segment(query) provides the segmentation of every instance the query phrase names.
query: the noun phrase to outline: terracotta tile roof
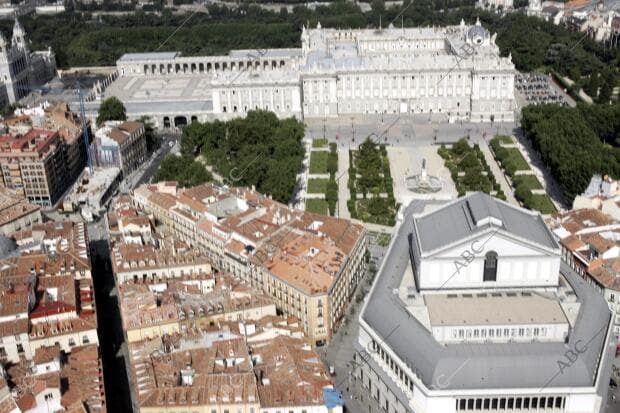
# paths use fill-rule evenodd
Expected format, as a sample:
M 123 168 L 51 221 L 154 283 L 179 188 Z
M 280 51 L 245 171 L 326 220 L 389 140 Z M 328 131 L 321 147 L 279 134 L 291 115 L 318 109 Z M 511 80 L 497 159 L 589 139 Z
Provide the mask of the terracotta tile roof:
M 166 193 L 154 192 L 148 197 L 149 201 L 158 206 L 162 208 L 167 210 L 175 206 L 177 202 L 175 197 L 171 195 Z
M 0 337 L 11 336 L 22 334 L 27 334 L 29 330 L 29 322 L 27 318 L 19 319 L 0 323 Z
M 34 409 L 37 405 L 36 401 L 35 396 L 30 393 L 24 395 L 17 400 L 17 404 L 20 410 L 22 411 L 26 411 L 32 409 Z
M 346 260 L 346 255 L 329 239 L 308 233 L 294 237 L 292 241 L 282 246 L 280 251 L 267 261 L 261 264 L 273 274 L 298 289 L 310 295 L 327 292 L 332 285 Z
M 86 409 L 89 413 L 103 413 L 107 412 L 105 395 L 103 375 L 100 356 L 96 345 L 88 345 L 86 346 L 74 347 L 67 359 L 67 364 L 63 368 L 63 376 L 67 378 L 68 387 L 62 396 L 61 404 L 66 407 L 74 406 L 78 403 L 85 405 Z
M 45 346 L 38 348 L 33 356 L 33 362 L 36 364 L 40 364 L 49 363 L 60 358 L 60 354 L 61 350 L 59 344 L 51 346 Z
M 31 325 L 30 334 L 31 339 L 39 339 L 50 338 L 56 336 L 60 336 L 71 333 L 78 333 L 91 330 L 96 330 L 97 326 L 97 320 L 94 314 L 83 315 L 78 317 L 65 320 L 58 320 L 39 322 Z
M 0 317 L 11 316 L 21 314 L 28 314 L 29 304 L 29 290 L 19 292 L 8 290 L 9 291 L 2 290 L 0 293 Z
M 560 243 L 566 247 L 569 250 L 574 252 L 582 250 L 587 249 L 587 246 L 579 237 L 572 235 L 560 240 Z
M 144 125 L 142 122 L 132 121 L 126 121 L 118 125 L 118 128 L 126 131 L 130 133 L 132 133 L 144 127 Z
M 571 233 L 574 234 L 582 230 L 594 227 L 609 225 L 615 222 L 610 216 L 597 209 L 588 208 L 584 209 L 573 210 L 557 215 L 553 221 L 564 228 Z
M 40 210 L 40 206 L 28 203 L 28 201 L 21 197 L 4 188 L 0 188 L 0 226 L 10 223 L 20 218 L 36 212 Z
M 112 249 L 112 262 L 115 273 L 121 273 L 124 271 L 132 271 L 135 269 L 140 269 L 145 271 L 153 269 L 170 268 L 181 266 L 185 267 L 189 265 L 205 265 L 210 263 L 207 257 L 195 250 L 190 252 L 182 253 L 178 252 L 171 248 L 157 248 L 152 245 L 143 245 L 120 243 L 116 243 Z
M 612 258 L 605 260 L 599 260 L 591 267 L 597 267 L 595 268 L 588 269 L 588 273 L 600 284 L 604 287 L 620 291 L 620 258 Z
M 590 245 L 596 249 L 600 255 L 617 245 L 615 241 L 607 239 L 602 236 L 598 233 L 594 233 L 590 234 L 583 234 L 580 239 L 585 243 Z

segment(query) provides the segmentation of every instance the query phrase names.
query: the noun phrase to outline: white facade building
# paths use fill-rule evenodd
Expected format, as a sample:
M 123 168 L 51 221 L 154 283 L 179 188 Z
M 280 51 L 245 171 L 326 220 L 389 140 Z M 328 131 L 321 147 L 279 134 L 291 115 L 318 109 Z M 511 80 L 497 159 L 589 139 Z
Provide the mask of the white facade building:
M 0 33 L 0 84 L 0 105 L 12 104 L 30 93 L 36 86 L 40 86 L 53 78 L 56 72 L 56 66 L 55 55 L 51 50 L 30 52 L 25 31 L 16 18 L 10 44 Z
M 414 201 L 404 212 L 404 219 L 393 239 L 360 315 L 360 332 L 356 345 L 355 388 L 360 404 L 374 411 L 427 413 L 477 411 L 565 412 L 570 413 L 601 412 L 605 406 L 615 343 L 609 310 L 603 298 L 571 269 L 560 262 L 560 247 L 538 214 L 518 208 L 481 193 L 475 193 L 444 205 L 431 201 Z
M 510 57 L 501 57 L 493 36 L 477 22 L 470 27 L 462 21 L 460 25 L 444 27 L 370 29 L 343 30 L 322 28 L 319 23 L 315 29 L 302 28 L 301 49 L 275 49 L 252 51 L 232 51 L 228 56 L 182 57 L 175 53 L 149 53 L 127 54 L 117 61 L 119 79 L 105 92 L 126 101 L 128 113 L 133 116 L 150 114 L 160 127 L 182 126 L 192 120 L 224 119 L 240 116 L 253 109 L 271 110 L 281 117 L 327 117 L 387 113 L 442 115 L 450 121 L 469 120 L 476 122 L 513 121 L 515 108 L 514 89 L 515 68 Z

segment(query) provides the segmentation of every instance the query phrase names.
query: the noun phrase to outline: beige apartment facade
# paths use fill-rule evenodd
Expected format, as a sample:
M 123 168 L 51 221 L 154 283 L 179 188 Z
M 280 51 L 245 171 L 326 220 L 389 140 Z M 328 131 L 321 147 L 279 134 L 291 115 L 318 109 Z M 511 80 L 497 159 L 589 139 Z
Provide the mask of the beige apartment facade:
M 274 299 L 278 309 L 285 314 L 298 317 L 303 321 L 306 333 L 313 345 L 322 345 L 329 341 L 343 319 L 354 291 L 366 268 L 365 258 L 367 247 L 366 233 L 362 225 L 355 224 L 347 220 L 291 210 L 249 189 L 236 189 L 235 196 L 241 198 L 245 196 L 257 204 L 256 211 L 239 219 L 243 223 L 262 222 L 267 220 L 276 221 L 270 214 L 275 205 L 291 214 L 288 221 L 278 225 L 272 234 L 254 241 L 250 237 L 257 232 L 245 234 L 227 226 L 230 217 L 223 221 L 209 214 L 208 210 L 210 206 L 200 202 L 191 206 L 180 196 L 171 195 L 168 182 L 164 192 L 153 186 L 149 189 L 141 187 L 134 194 L 135 203 L 174 234 L 207 256 L 218 270 L 233 274 Z M 281 272 L 268 269 L 269 248 L 281 249 L 280 241 L 273 241 L 282 236 L 285 242 L 293 234 L 300 237 L 311 236 L 315 238 L 316 246 L 304 246 L 330 252 L 313 265 L 322 275 L 319 285 L 304 285 L 302 278 L 291 283 L 290 275 L 307 272 L 305 278 L 310 282 L 313 278 L 312 272 L 298 271 L 305 263 L 287 264 Z M 331 259 L 338 262 L 337 268 L 331 268 L 326 275 L 323 268 Z
M 46 206 L 53 206 L 68 188 L 70 183 L 66 168 L 65 154 L 62 148 L 63 143 L 57 132 L 41 129 L 32 129 L 27 134 L 20 136 L 5 135 L 0 138 L 0 169 L 2 173 L 2 183 L 4 187 L 20 191 L 31 203 Z

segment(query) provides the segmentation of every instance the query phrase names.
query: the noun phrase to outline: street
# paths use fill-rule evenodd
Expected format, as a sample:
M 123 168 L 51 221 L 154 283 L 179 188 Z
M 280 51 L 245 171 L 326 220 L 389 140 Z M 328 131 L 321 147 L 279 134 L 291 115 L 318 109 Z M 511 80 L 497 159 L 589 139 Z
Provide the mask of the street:
M 117 298 L 115 282 L 111 267 L 109 246 L 107 238 L 106 220 L 102 219 L 97 222 L 89 224 L 88 228 L 92 265 L 92 275 L 95 289 L 100 349 L 101 353 L 107 405 L 108 411 L 126 412 L 135 411 L 132 407 L 131 392 L 132 381 L 128 378 L 127 350 Z
M 334 378 L 334 386 L 342 392 L 345 403 L 345 411 L 357 413 L 367 411 L 358 403 L 359 395 L 355 390 L 354 376 L 352 371 L 354 353 L 353 341 L 357 339 L 359 326 L 357 321 L 364 301 L 355 300 L 356 295 L 365 288 L 371 288 L 373 276 L 371 267 L 378 269 L 387 250 L 387 246 L 381 246 L 375 243 L 377 238 L 369 235 L 369 250 L 371 254 L 371 260 L 366 273 L 360 282 L 355 293 L 352 298 L 348 315 L 326 349 L 317 349 L 326 366 L 334 366 L 336 374 Z
M 119 187 L 120 193 L 128 193 L 136 187 L 142 184 L 150 182 L 150 180 L 157 170 L 163 160 L 173 149 L 180 141 L 180 133 L 168 132 L 166 134 L 160 136 L 160 147 L 155 150 L 147 161 L 123 180 Z M 173 146 L 169 144 L 173 142 Z

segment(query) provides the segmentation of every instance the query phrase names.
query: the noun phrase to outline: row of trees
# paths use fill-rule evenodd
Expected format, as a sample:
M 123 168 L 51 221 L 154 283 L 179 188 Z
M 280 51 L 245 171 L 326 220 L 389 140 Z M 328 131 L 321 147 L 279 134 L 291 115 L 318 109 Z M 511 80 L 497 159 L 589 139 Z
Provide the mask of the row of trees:
M 613 110 L 619 110 L 609 105 L 595 105 L 590 108 L 582 106 L 575 108 L 561 107 L 553 105 L 527 106 L 522 110 L 522 127 L 526 136 L 540 154 L 546 166 L 558 182 L 563 193 L 566 203 L 570 204 L 575 196 L 583 191 L 594 173 L 608 174 L 616 178 L 620 177 L 620 147 L 608 145 L 604 142 L 610 142 L 617 146 L 618 138 L 618 118 L 605 119 L 603 116 Z
M 327 202 L 330 215 L 334 216 L 336 211 L 336 207 L 338 200 L 338 184 L 336 180 L 336 174 L 338 171 L 338 164 L 337 143 L 330 143 L 329 145 L 330 151 L 327 160 L 327 170 L 329 174 L 329 182 L 328 180 L 325 196 Z
M 304 131 L 304 125 L 293 118 L 279 120 L 273 112 L 259 111 L 249 111 L 246 118 L 238 118 L 227 122 L 217 121 L 206 123 L 193 123 L 184 129 L 181 141 L 181 151 L 184 157 L 191 159 L 198 155 L 204 156 L 208 164 L 229 184 L 240 186 L 255 186 L 259 192 L 272 195 L 274 199 L 285 203 L 289 202 L 297 184 L 297 175 L 301 170 L 304 153 L 302 142 Z

